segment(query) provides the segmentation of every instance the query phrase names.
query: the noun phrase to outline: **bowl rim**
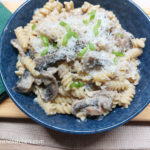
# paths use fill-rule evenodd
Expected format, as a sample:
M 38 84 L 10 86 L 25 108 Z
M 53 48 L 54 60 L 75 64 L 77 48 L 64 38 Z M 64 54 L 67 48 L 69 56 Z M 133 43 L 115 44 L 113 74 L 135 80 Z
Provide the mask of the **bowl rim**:
M 92 134 L 104 132 L 118 127 L 126 123 L 132 119 L 136 116 L 142 111 L 143 111 L 146 106 L 150 103 L 150 101 L 148 101 L 137 111 L 132 115 L 125 120 L 116 124 L 112 126 L 110 126 L 106 128 L 96 130 L 86 131 L 81 131 L 75 130 L 77 131 L 71 130 L 69 130 L 61 128 L 56 127 L 48 124 L 43 121 L 42 121 L 36 117 L 31 114 L 22 107 L 22 105 L 20 105 L 14 97 L 12 93 L 9 90 L 5 81 L 3 74 L 1 70 L 2 67 L 1 62 L 1 58 L 0 60 L 0 74 L 2 81 L 3 84 L 6 90 L 6 91 L 9 96 L 21 111 L 25 113 L 30 118 L 36 122 L 50 129 L 52 129 L 56 131 L 59 131 L 64 133 L 75 134 Z M 9 25 L 11 21 L 22 8 L 32 0 L 28 0 L 22 4 L 11 16 L 7 22 L 2 32 L 0 39 L 0 55 L 1 57 L 2 49 L 2 42 L 6 31 L 8 26 Z M 126 0 L 130 3 L 140 11 L 149 21 L 150 23 L 150 19 L 149 16 L 143 11 L 144 10 L 134 2 L 131 0 Z

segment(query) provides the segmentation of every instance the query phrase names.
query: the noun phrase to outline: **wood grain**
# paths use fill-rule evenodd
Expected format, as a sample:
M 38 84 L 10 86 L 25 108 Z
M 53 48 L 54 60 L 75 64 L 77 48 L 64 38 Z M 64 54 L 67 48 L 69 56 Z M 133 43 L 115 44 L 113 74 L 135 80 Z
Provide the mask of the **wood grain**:
M 3 1 L 5 2 L 1 2 L 13 13 L 24 1 L 10 2 L 12 1 L 7 2 L 9 1 Z
M 3 101 L 0 105 L 0 118 L 28 118 L 14 103 L 10 98 L 7 98 L 7 99 Z M 150 104 L 146 109 L 135 118 L 131 121 L 150 121 Z M 10 2 L 6 1 L 8 2 L 3 2 L 4 5 L 12 12 L 14 12 L 23 2 L 23 0 L 22 1 L 14 2 L 8 1 Z M 144 9 L 147 14 L 150 15 L 150 8 L 145 8 L 147 9 Z M 137 1 L 139 0 L 134 0 Z
M 0 118 L 28 118 L 14 103 L 10 98 L 8 98 L 4 100 L 0 105 Z

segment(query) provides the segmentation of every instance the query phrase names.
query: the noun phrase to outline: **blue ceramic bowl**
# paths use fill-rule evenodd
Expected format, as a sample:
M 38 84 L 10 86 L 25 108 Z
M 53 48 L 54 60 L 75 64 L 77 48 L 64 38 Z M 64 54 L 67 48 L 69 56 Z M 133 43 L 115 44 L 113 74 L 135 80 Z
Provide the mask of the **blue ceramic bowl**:
M 15 38 L 14 29 L 19 26 L 23 26 L 30 21 L 34 10 L 38 8 L 42 7 L 47 0 L 29 0 L 18 9 L 12 16 L 8 22 L 3 32 L 0 43 L 0 64 L 1 76 L 5 87 L 9 95 L 19 108 L 25 113 L 32 119 L 41 124 L 49 128 L 63 132 L 71 133 L 76 134 L 90 134 L 94 133 L 103 132 L 117 127 L 129 121 L 138 114 L 149 104 L 150 94 L 150 32 L 150 22 L 149 18 L 145 15 L 143 11 L 135 5 L 132 1 L 128 0 L 92 0 L 91 2 L 94 4 L 99 4 L 106 9 L 111 10 L 116 14 L 122 25 L 126 30 L 130 32 L 137 37 L 146 37 L 147 41 L 146 46 L 144 50 L 144 54 L 140 57 L 141 65 L 139 66 L 141 74 L 141 79 L 139 84 L 136 89 L 136 94 L 131 105 L 128 109 L 117 108 L 111 112 L 108 116 L 104 117 L 103 120 L 97 120 L 87 119 L 87 121 L 83 122 L 80 121 L 73 116 L 63 115 L 47 116 L 41 108 L 33 101 L 34 95 L 27 96 L 14 92 L 12 88 L 14 86 L 18 79 L 14 72 L 16 70 L 17 52 L 10 44 L 11 39 Z M 73 0 L 76 8 L 82 5 L 84 1 L 82 0 Z M 59 0 L 62 2 L 64 0 Z

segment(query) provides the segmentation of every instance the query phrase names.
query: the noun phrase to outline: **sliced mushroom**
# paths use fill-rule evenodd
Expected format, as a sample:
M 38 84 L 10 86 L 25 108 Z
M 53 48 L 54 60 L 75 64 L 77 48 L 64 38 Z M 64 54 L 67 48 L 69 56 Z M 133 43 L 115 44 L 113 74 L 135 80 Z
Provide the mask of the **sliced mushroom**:
M 53 76 L 56 72 L 57 74 L 58 68 L 54 67 L 50 67 L 45 71 L 41 71 L 42 74 L 43 72 L 51 76 L 52 74 Z M 35 84 L 39 86 L 39 84 L 40 86 L 43 82 L 41 78 L 36 78 L 34 82 L 35 82 Z
M 12 39 L 11 41 L 11 45 L 12 44 L 14 48 L 16 48 L 21 56 L 25 56 L 24 50 L 23 50 L 19 44 L 18 40 L 16 39 Z
M 83 41 L 77 40 L 77 41 L 74 46 L 68 47 L 67 48 L 65 47 L 62 48 L 62 47 L 55 52 L 56 53 L 49 54 L 43 57 L 39 58 L 36 59 L 36 70 L 41 71 L 41 70 L 45 70 L 52 65 L 56 64 L 57 62 L 67 60 L 65 61 L 70 62 L 76 59 L 77 57 L 77 55 L 80 50 L 80 49 L 84 48 L 85 44 Z
M 53 75 L 58 72 L 58 68 L 54 67 L 50 67 L 47 69 L 47 73 Z
M 31 74 L 30 72 L 26 71 L 25 71 L 23 75 L 16 84 L 16 86 L 14 88 L 15 91 L 21 93 L 29 93 L 31 91 L 34 80 L 34 78 Z
M 92 56 L 92 54 L 91 56 L 89 52 L 83 59 L 83 64 L 84 70 L 88 70 L 86 69 L 90 70 L 88 69 L 93 69 L 93 68 L 98 66 L 101 67 L 102 65 L 102 64 L 98 58 L 97 60 L 97 58 Z
M 101 115 L 105 112 L 103 111 L 110 111 L 112 108 L 112 102 L 115 95 L 114 92 L 108 91 L 104 91 L 100 92 L 96 94 L 91 98 L 89 98 L 89 97 L 79 101 L 75 102 L 74 103 L 72 107 L 72 113 L 75 114 L 79 113 L 80 112 L 86 112 L 87 116 L 89 115 L 90 116 L 94 116 Z
M 27 51 L 26 55 L 30 57 L 32 59 L 34 59 L 35 52 L 34 51 L 30 49 L 30 50 Z
M 92 116 L 96 116 L 101 115 L 105 112 L 104 111 L 102 107 L 98 108 L 90 106 L 90 107 L 85 108 L 87 115 Z
M 53 75 L 49 74 L 45 71 L 41 72 L 41 79 L 43 84 L 40 89 L 40 94 L 42 99 L 46 102 L 48 102 L 55 99 L 58 93 L 58 85 L 56 79 Z
M 83 68 L 85 72 L 89 72 L 88 71 L 95 68 L 96 70 L 96 68 L 100 69 L 102 67 L 106 65 L 112 65 L 112 63 L 108 60 L 104 60 L 106 59 L 101 58 L 100 53 L 102 52 L 91 51 L 89 52 L 88 52 L 84 55 L 83 60 Z
M 120 46 L 123 52 L 124 52 L 129 49 L 133 48 L 131 40 L 132 40 L 133 37 L 134 36 L 120 28 L 116 28 L 118 29 L 114 29 L 112 32 L 112 33 L 115 37 L 115 38 L 117 41 L 117 45 L 119 48 Z
M 66 55 L 64 54 L 59 54 L 59 56 L 56 52 L 55 54 L 47 55 L 41 58 L 36 59 L 36 68 L 35 69 L 39 71 L 44 70 L 45 70 L 49 67 L 51 66 L 49 65 L 54 65 L 56 62 L 61 61 L 66 59 Z
M 40 78 L 36 78 L 35 81 L 34 81 L 36 85 L 40 86 L 42 84 L 42 80 Z

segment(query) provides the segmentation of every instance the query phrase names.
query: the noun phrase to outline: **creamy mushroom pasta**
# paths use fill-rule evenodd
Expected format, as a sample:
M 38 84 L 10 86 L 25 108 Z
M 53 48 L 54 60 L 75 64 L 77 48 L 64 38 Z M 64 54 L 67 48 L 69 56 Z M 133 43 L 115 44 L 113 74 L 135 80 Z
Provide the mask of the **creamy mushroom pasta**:
M 14 88 L 15 92 L 24 93 L 34 92 L 36 96 L 35 100 L 43 109 L 47 115 L 64 114 L 72 114 L 84 121 L 87 117 L 107 115 L 116 105 L 126 108 L 130 105 L 135 94 L 135 87 L 138 83 L 140 78 L 138 67 L 140 62 L 137 58 L 142 54 L 142 50 L 145 46 L 146 38 L 137 39 L 130 33 L 123 29 L 113 12 L 105 10 L 98 5 L 93 5 L 87 2 L 86 2 L 79 8 L 74 8 L 74 4 L 72 1 L 64 3 L 65 8 L 63 8 L 63 4 L 58 1 L 50 0 L 43 6 L 45 7 L 38 9 L 34 12 L 33 19 L 24 27 L 21 26 L 15 29 L 16 39 L 11 39 L 11 44 L 18 49 L 18 61 L 16 65 L 17 69 L 15 73 L 19 76 L 19 80 Z

